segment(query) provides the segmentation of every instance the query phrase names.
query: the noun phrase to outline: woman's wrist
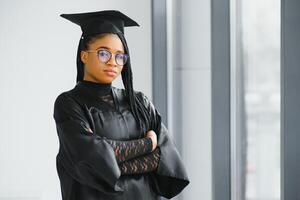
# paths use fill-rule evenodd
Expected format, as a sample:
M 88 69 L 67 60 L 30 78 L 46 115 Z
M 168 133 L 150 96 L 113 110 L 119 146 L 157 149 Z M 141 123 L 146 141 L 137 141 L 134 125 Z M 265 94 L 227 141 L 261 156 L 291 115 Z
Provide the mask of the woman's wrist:
M 151 137 L 153 136 L 145 136 L 151 140 L 151 151 L 153 151 L 155 147 L 154 145 L 155 145 L 153 140 L 155 140 Z
M 156 148 L 157 144 L 157 138 L 156 133 L 152 130 L 151 130 L 147 132 L 147 136 L 145 137 L 149 137 L 152 141 L 152 151 Z
M 153 139 L 149 136 L 144 137 L 147 139 L 147 144 L 146 144 L 148 148 L 147 147 L 148 151 L 148 152 L 152 152 L 153 150 Z

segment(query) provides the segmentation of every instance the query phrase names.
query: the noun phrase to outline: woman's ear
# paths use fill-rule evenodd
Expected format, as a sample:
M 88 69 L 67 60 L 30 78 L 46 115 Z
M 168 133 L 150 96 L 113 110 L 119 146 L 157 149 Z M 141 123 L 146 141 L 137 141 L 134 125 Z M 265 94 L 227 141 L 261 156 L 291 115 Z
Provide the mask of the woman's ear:
M 80 54 L 81 60 L 84 64 L 86 63 L 88 58 L 87 59 L 88 54 L 86 52 L 82 51 L 81 52 L 81 56 Z

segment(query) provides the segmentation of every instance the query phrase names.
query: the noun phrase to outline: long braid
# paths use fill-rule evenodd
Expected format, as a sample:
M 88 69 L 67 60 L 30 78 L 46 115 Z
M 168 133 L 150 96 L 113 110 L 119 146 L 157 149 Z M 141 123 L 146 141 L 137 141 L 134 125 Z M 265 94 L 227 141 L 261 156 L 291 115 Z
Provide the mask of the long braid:
M 128 60 L 123 69 L 121 73 L 122 74 L 122 78 L 126 93 L 127 99 L 134 117 L 138 124 L 140 129 L 141 135 L 142 138 L 144 133 L 144 132 L 149 130 L 151 129 L 150 116 L 146 108 L 142 102 L 141 103 L 142 99 L 139 99 L 135 94 L 133 87 L 133 80 L 132 71 L 131 67 L 130 56 L 128 56 Z M 117 33 L 123 44 L 126 53 L 129 55 L 129 50 L 128 47 L 125 37 L 121 33 Z M 143 125 L 142 121 L 143 119 L 146 125 L 145 130 L 142 125 Z

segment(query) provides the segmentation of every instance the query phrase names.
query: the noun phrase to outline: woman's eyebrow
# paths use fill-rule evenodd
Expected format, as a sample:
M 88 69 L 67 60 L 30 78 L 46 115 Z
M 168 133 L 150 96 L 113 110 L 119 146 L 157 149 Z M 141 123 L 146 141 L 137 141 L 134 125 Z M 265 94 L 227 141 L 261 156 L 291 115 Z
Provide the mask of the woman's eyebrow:
M 99 46 L 101 47 L 97 47 L 96 50 L 103 48 L 109 50 L 110 50 L 112 49 L 106 46 Z M 115 51 L 119 53 L 124 53 L 124 51 L 120 50 Z

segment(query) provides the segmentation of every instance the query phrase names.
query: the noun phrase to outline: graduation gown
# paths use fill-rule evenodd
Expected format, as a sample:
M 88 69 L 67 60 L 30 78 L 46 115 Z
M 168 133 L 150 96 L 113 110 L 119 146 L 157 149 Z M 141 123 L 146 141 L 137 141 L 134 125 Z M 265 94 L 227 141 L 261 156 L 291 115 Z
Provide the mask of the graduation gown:
M 169 136 L 168 130 L 165 125 L 161 122 L 161 117 L 151 101 L 141 91 L 135 91 L 138 96 L 147 108 L 150 114 L 152 122 L 155 124 L 158 144 L 157 145 L 160 149 L 160 159 L 157 170 L 147 173 L 139 174 L 121 175 L 120 169 L 116 160 L 113 148 L 105 140 L 105 138 L 117 140 L 129 140 L 138 139 L 141 134 L 139 130 L 136 122 L 130 110 L 129 104 L 125 99 L 125 90 L 111 86 L 103 87 L 92 85 L 87 85 L 80 80 L 73 89 L 60 93 L 56 99 L 54 105 L 54 111 L 53 115 L 59 140 L 59 149 L 56 159 L 56 165 L 57 171 L 60 181 L 61 191 L 63 200 L 115 200 L 131 199 L 155 200 L 162 196 L 168 198 L 172 198 L 178 194 L 190 183 L 183 163 L 173 141 Z M 104 90 L 110 90 L 115 104 L 114 108 L 104 101 L 99 101 L 98 97 Z M 91 134 L 88 130 L 89 128 L 97 134 Z

